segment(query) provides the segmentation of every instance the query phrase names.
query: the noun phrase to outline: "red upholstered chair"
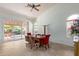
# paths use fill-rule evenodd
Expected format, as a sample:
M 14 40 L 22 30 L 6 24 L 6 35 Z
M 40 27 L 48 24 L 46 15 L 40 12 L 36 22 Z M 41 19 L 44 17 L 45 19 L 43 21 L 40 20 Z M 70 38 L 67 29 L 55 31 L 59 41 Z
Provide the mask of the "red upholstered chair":
M 49 49 L 49 39 L 50 35 L 44 35 L 44 37 L 41 37 L 40 40 L 40 46 L 44 46 L 47 50 L 47 46 Z
M 42 38 L 39 38 L 40 46 L 43 46 L 43 43 L 44 39 L 43 41 L 44 37 L 40 37 Z
M 46 49 L 48 47 L 49 49 L 49 39 L 50 35 L 45 35 L 45 37 L 43 39 L 43 44 Z

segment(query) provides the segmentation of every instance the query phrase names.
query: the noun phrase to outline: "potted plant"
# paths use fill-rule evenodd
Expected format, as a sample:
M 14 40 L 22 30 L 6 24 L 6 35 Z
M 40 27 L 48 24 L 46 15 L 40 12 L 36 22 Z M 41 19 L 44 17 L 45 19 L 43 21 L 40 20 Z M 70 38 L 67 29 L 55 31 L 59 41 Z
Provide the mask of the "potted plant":
M 70 28 L 71 32 L 71 36 L 72 34 L 74 36 L 74 40 L 75 40 L 79 41 L 79 20 L 76 20 L 73 24 L 72 26 L 71 24 L 71 30 Z

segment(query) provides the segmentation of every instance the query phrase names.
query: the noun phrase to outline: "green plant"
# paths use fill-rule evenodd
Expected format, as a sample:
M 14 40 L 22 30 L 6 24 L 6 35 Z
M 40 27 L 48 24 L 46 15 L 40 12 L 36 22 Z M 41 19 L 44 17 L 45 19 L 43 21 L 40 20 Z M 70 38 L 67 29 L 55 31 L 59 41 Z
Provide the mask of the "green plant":
M 76 23 L 72 25 L 71 28 L 71 35 L 79 35 L 79 23 Z

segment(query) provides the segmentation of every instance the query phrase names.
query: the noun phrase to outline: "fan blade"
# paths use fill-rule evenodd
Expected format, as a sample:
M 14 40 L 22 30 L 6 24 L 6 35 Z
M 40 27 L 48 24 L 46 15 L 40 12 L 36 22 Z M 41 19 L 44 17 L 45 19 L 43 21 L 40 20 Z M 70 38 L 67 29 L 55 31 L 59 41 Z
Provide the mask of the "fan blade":
M 40 10 L 36 8 L 35 8 L 34 9 L 38 11 Z
M 39 7 L 41 5 L 39 4 L 37 5 L 35 5 L 35 7 Z
M 29 7 L 33 7 L 32 4 L 27 4 L 27 8 L 29 5 Z

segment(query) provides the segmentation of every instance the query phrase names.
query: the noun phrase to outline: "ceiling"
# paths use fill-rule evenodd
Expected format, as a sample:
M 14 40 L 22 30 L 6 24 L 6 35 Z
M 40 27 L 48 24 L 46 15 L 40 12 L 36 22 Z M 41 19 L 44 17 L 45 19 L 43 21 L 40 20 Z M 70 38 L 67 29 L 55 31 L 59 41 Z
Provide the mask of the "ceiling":
M 38 7 L 39 11 L 34 10 L 30 11 L 32 9 L 29 7 L 24 7 L 28 4 L 26 3 L 0 3 L 0 7 L 13 11 L 18 13 L 22 15 L 26 15 L 32 17 L 38 17 L 39 16 L 49 8 L 50 8 L 56 4 L 54 3 L 41 3 L 41 5 L 42 6 Z

